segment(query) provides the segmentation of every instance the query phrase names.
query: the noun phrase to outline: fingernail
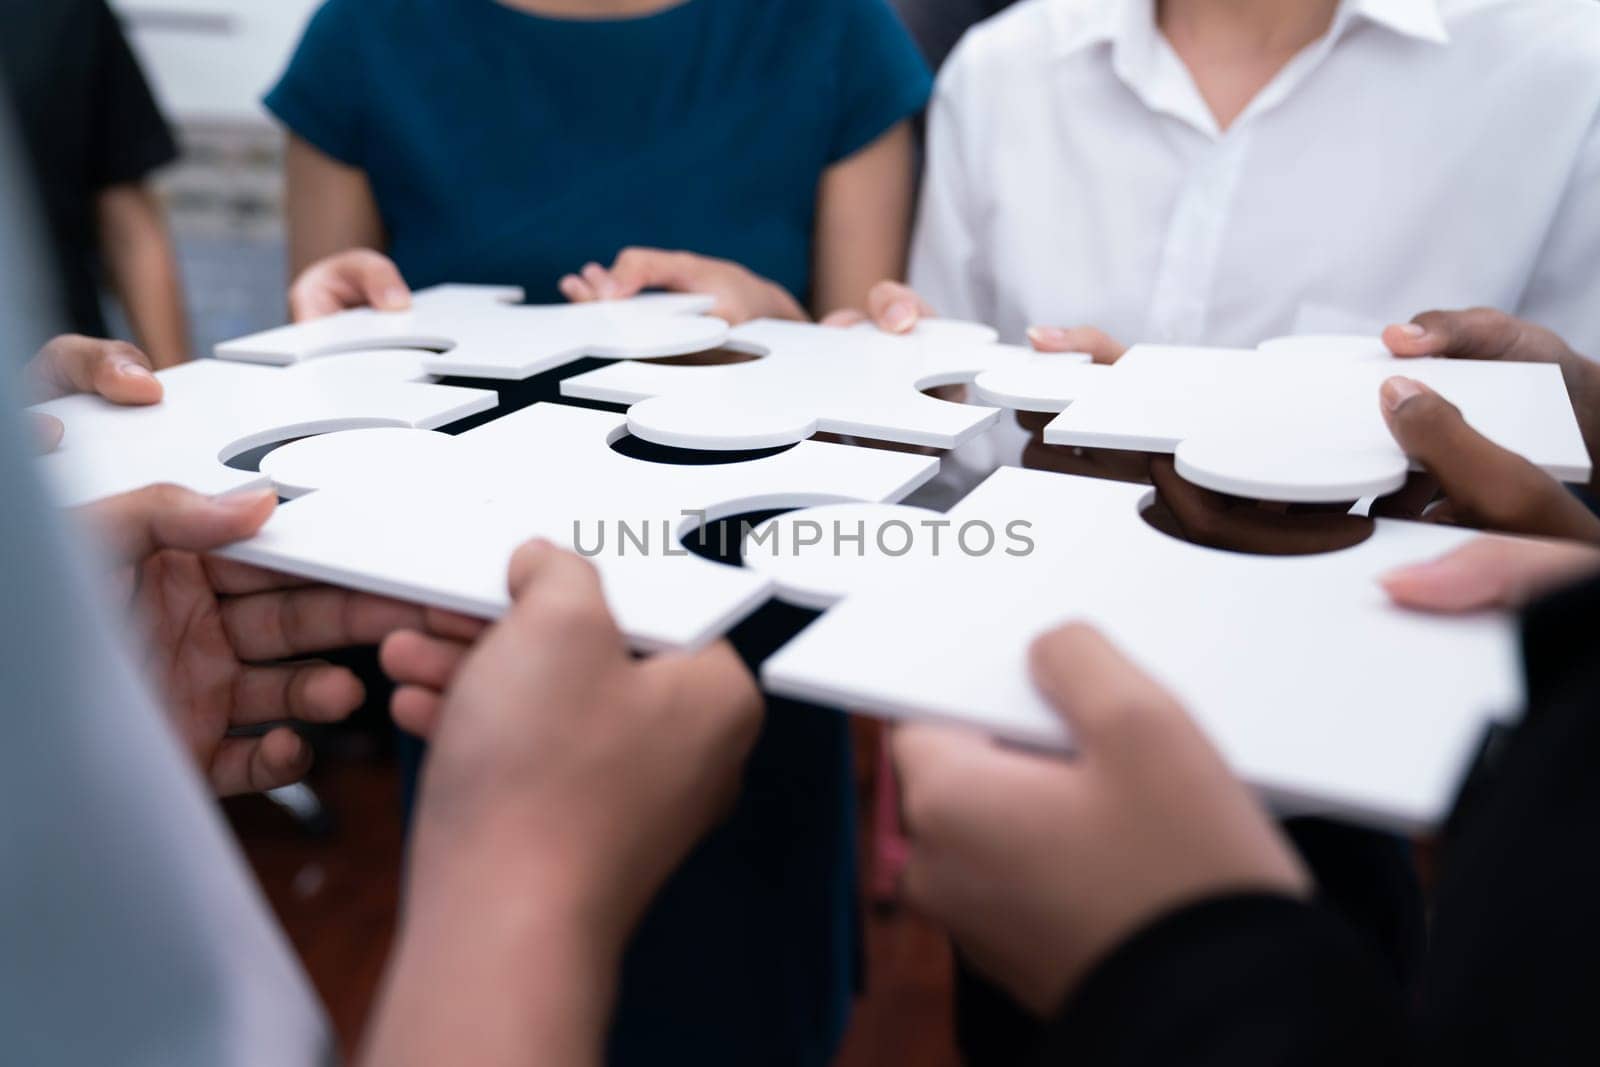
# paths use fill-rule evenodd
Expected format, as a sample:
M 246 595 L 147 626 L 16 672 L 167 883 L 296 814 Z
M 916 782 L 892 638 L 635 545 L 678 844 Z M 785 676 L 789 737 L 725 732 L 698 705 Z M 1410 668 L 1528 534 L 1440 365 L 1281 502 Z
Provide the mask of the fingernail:
M 1386 410 L 1394 413 L 1409 400 L 1426 392 L 1426 387 L 1413 379 L 1396 376 L 1385 381 L 1380 389 L 1381 400 Z
M 410 294 L 408 290 L 400 287 L 394 287 L 385 291 L 382 296 L 382 306 L 387 309 L 402 309 L 410 305 Z
M 226 494 L 212 499 L 215 504 L 230 511 L 241 512 L 253 511 L 261 505 L 264 500 L 270 499 L 276 502 L 277 496 L 273 489 L 261 489 Z
M 1417 339 L 1427 336 L 1427 329 L 1421 325 L 1416 323 L 1409 323 L 1400 327 L 1401 331 L 1408 336 Z
M 891 305 L 885 314 L 885 325 L 891 333 L 905 333 L 915 326 L 918 314 L 916 306 L 908 301 L 901 301 Z
M 119 375 L 131 378 L 144 380 L 153 379 L 154 375 L 149 369 L 141 364 L 133 362 L 123 362 L 116 365 L 116 371 Z
M 1047 326 L 1034 326 L 1027 329 L 1027 337 L 1035 347 L 1043 348 L 1064 346 L 1067 338 L 1067 333 L 1063 328 Z

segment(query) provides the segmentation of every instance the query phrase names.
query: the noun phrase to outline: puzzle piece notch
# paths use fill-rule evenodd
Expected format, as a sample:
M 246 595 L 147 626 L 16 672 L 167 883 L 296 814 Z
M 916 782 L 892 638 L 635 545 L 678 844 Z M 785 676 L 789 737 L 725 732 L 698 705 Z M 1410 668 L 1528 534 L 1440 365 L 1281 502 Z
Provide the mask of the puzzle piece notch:
M 1361 338 L 1316 337 L 1276 339 L 1264 351 L 1135 345 L 1113 366 L 1005 368 L 978 376 L 976 387 L 983 399 L 1024 410 L 1062 412 L 1043 431 L 1049 444 L 1175 453 L 1181 474 L 1198 485 L 1231 494 L 1290 502 L 1329 502 L 1384 494 L 1400 487 L 1412 465 L 1387 430 L 1378 407 L 1378 388 L 1389 376 L 1402 375 L 1422 380 L 1458 406 L 1476 429 L 1562 480 L 1583 481 L 1589 477 L 1589 458 L 1559 369 L 1549 365 L 1396 358 Z
M 1237 771 L 1275 798 L 1386 826 L 1416 828 L 1442 818 L 1489 722 L 1520 707 L 1522 693 L 1512 624 L 1502 617 L 1443 618 L 1406 612 L 1390 604 L 1375 579 L 1397 566 L 1434 558 L 1476 536 L 1471 531 L 1383 520 L 1365 543 L 1340 552 L 1308 557 L 1253 557 L 1188 545 L 1156 530 L 1139 515 L 1151 495 L 1148 487 L 1003 467 L 947 514 L 902 507 L 836 506 L 783 515 L 753 532 L 745 547 L 745 564 L 772 578 L 781 597 L 826 613 L 764 664 L 761 678 L 770 692 L 897 719 L 953 721 L 1023 744 L 1058 749 L 1070 744 L 1063 722 L 1029 682 L 1027 651 L 1035 636 L 1074 618 L 1097 626 L 1184 702 Z M 960 529 L 981 522 L 996 532 L 996 550 L 971 556 L 958 545 Z M 1008 556 L 1007 525 L 1025 520 L 1033 552 Z M 875 532 L 891 521 L 903 524 L 887 540 L 897 553 L 914 530 L 917 547 L 897 557 L 881 549 Z M 932 552 L 929 523 L 942 523 L 942 551 Z M 797 524 L 810 522 L 823 531 L 808 530 L 796 553 Z M 833 542 L 837 523 L 848 535 L 843 549 Z M 864 526 L 861 554 L 852 537 Z
M 564 396 L 629 405 L 629 430 L 637 437 L 667 446 L 711 450 L 734 450 L 783 446 L 826 432 L 942 449 L 955 448 L 983 431 L 1000 416 L 997 408 L 955 403 L 924 395 L 922 389 L 968 382 L 984 370 L 1023 365 L 1040 358 L 1029 350 L 998 344 L 996 331 L 978 324 L 938 320 L 924 321 L 907 335 L 888 335 L 869 325 L 842 330 L 802 323 L 758 320 L 733 329 L 725 346 L 760 358 L 719 366 L 672 366 L 637 363 L 613 365 L 567 379 L 561 384 Z
M 226 550 L 227 556 L 273 569 L 488 618 L 507 608 L 506 569 L 515 547 L 535 536 L 593 555 L 621 629 L 641 649 L 694 648 L 719 636 L 768 597 L 772 583 L 752 570 L 710 562 L 683 551 L 678 542 L 699 524 L 742 513 L 852 499 L 899 500 L 934 475 L 936 459 L 808 441 L 778 455 L 732 464 L 682 466 L 655 464 L 622 456 L 609 446 L 627 432 L 621 415 L 554 404 L 536 404 L 454 437 L 421 431 L 361 430 L 294 442 L 268 456 L 262 467 L 301 497 L 280 508 L 256 539 Z M 649 543 L 649 555 L 639 554 L 640 537 Z M 625 523 L 633 539 L 621 543 Z
M 354 309 L 307 322 L 288 325 L 217 345 L 216 356 L 225 360 L 288 365 L 336 354 L 398 348 L 425 350 L 423 365 L 428 374 L 521 380 L 583 357 L 625 359 L 680 355 L 717 348 L 727 335 L 727 324 L 707 315 L 715 299 L 702 294 L 647 294 L 625 300 L 553 305 L 522 305 L 523 291 L 512 287 L 446 285 L 418 291 L 409 310 Z
M 281 368 L 202 359 L 156 373 L 164 388 L 163 402 L 147 407 L 120 407 L 93 395 L 68 396 L 34 408 L 61 420 L 66 431 L 60 447 L 40 460 L 63 505 L 76 505 L 161 482 L 171 482 L 210 496 L 271 484 L 267 474 L 227 467 L 228 461 L 254 448 L 297 437 L 374 426 L 437 427 L 495 408 L 495 392 L 406 380 L 420 369 L 414 352 L 374 352 Z

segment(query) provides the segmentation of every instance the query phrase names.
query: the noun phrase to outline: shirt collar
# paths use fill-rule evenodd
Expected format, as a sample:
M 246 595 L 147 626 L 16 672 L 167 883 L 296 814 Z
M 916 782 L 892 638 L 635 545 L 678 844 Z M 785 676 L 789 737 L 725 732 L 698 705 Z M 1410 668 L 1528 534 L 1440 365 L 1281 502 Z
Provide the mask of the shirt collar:
M 1441 45 L 1449 42 L 1449 35 L 1444 23 L 1438 0 L 1347 0 L 1341 6 L 1341 16 L 1348 11 L 1349 17 L 1360 17 L 1404 36 Z
M 1054 51 L 1059 56 L 1066 56 L 1099 44 L 1112 43 L 1146 48 L 1154 34 L 1154 0 L 1101 0 L 1089 3 L 1073 3 L 1057 0 L 1052 4 Z M 1329 35 L 1337 37 L 1352 18 L 1359 17 L 1402 35 L 1437 44 L 1448 44 L 1449 38 L 1437 0 L 1342 0 Z

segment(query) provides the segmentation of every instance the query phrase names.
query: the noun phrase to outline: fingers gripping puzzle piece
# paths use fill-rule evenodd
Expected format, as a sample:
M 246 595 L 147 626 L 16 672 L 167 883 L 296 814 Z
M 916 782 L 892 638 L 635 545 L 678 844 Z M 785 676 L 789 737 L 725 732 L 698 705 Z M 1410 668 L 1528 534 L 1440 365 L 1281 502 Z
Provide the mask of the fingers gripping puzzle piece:
M 523 290 L 507 287 L 443 285 L 418 292 L 406 311 L 350 310 L 317 320 L 280 327 L 219 345 L 215 355 L 224 360 L 287 365 L 324 356 L 373 349 L 432 350 L 422 361 L 430 374 L 521 380 L 583 357 L 628 359 L 687 354 L 717 348 L 728 334 L 725 322 L 702 314 L 714 306 L 713 298 L 695 294 L 650 294 L 626 300 L 562 305 L 522 306 Z
M 721 366 L 678 366 L 640 363 L 617 364 L 566 379 L 561 386 L 565 396 L 632 405 L 628 411 L 629 431 L 643 439 L 670 446 L 710 450 L 737 450 L 793 444 L 822 431 L 943 449 L 954 448 L 980 433 L 1000 416 L 999 409 L 934 399 L 918 390 L 970 381 L 985 369 L 1026 367 L 1043 357 L 1072 362 L 1085 356 L 1040 357 L 1027 350 L 998 344 L 994 330 L 966 322 L 926 321 L 906 336 L 887 335 L 870 326 L 841 329 L 762 319 L 733 329 L 726 346 L 760 358 Z
M 296 441 L 270 454 L 262 464 L 284 493 L 301 497 L 281 507 L 257 537 L 223 554 L 273 569 L 485 617 L 495 617 L 507 607 L 506 572 L 515 548 L 537 536 L 592 557 L 622 631 L 641 649 L 691 648 L 716 638 L 768 597 L 771 582 L 758 572 L 707 561 L 680 547 L 679 539 L 705 522 L 747 512 L 841 500 L 899 500 L 933 475 L 938 463 L 931 458 L 809 442 L 777 455 L 731 464 L 678 466 L 627 458 L 609 446 L 626 432 L 623 416 L 554 404 L 536 404 L 454 437 L 425 431 L 363 430 Z
M 1409 613 L 1391 605 L 1375 580 L 1394 567 L 1437 557 L 1474 534 L 1425 524 L 1380 521 L 1366 543 L 1337 553 L 1298 557 L 1249 556 L 1196 547 L 1155 530 L 1139 514 L 1151 491 L 1143 486 L 1003 467 L 947 514 L 902 507 L 844 505 L 795 511 L 756 528 L 745 541 L 744 564 L 774 579 L 779 597 L 827 612 L 765 663 L 761 676 L 769 692 L 890 717 L 964 723 L 1026 745 L 1060 748 L 1069 742 L 1060 717 L 1031 685 L 1026 658 L 1035 636 L 1076 619 L 1098 626 L 1184 703 L 1238 773 L 1276 798 L 1315 805 L 1345 817 L 1398 827 L 1430 826 L 1447 812 L 1488 722 L 1521 706 L 1514 628 L 1500 617 L 1446 618 Z
M 157 373 L 165 392 L 159 405 L 123 408 L 93 395 L 68 396 L 34 408 L 61 420 L 65 430 L 61 446 L 40 460 L 64 505 L 75 505 L 160 482 L 170 482 L 210 495 L 269 485 L 268 475 L 229 467 L 226 462 L 255 447 L 306 435 L 373 426 L 434 428 L 493 408 L 498 400 L 492 391 L 442 386 L 422 379 L 418 353 L 372 351 L 283 369 L 202 359 Z
M 1061 412 L 1043 431 L 1048 444 L 1174 453 L 1179 473 L 1194 484 L 1241 496 L 1291 502 L 1333 502 L 1384 494 L 1401 487 L 1411 464 L 1386 427 L 1377 401 L 1381 382 L 1397 374 L 1423 381 L 1461 409 L 1467 421 L 1481 433 L 1565 481 L 1586 481 L 1590 463 L 1560 370 L 1552 365 L 1398 358 L 1363 338 L 1280 338 L 1255 351 L 1146 345 L 1132 347 L 1115 365 L 1079 367 L 1041 363 L 980 374 L 975 384 L 980 399 L 1021 410 Z

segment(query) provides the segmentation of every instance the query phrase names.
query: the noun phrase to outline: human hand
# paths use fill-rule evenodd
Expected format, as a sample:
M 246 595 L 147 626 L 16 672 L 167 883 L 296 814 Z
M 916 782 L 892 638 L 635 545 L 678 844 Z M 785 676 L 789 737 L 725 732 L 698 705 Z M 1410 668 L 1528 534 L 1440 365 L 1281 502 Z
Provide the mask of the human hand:
M 627 248 L 619 254 L 609 269 L 591 261 L 578 273 L 564 276 L 558 285 L 563 296 L 574 303 L 629 298 L 649 289 L 711 295 L 717 300 L 710 313 L 735 325 L 760 317 L 805 321 L 809 318 L 796 300 L 782 287 L 733 262 L 688 252 L 645 248 Z
M 294 580 L 249 566 L 208 557 L 202 554 L 254 534 L 273 512 L 277 500 L 271 490 L 210 498 L 172 486 L 155 486 L 90 504 L 78 513 L 99 531 L 116 566 L 124 572 L 137 618 L 145 630 L 147 655 L 153 677 L 166 693 L 169 718 L 199 767 L 219 796 L 266 790 L 298 781 L 310 767 L 311 749 L 289 724 L 334 722 L 359 707 L 364 695 L 360 681 L 348 670 L 297 657 L 377 641 L 393 630 L 420 625 L 422 611 L 392 601 Z
M 1395 355 L 1405 357 L 1438 357 L 1463 359 L 1553 363 L 1560 366 L 1584 440 L 1596 468 L 1590 487 L 1600 492 L 1600 367 L 1571 349 L 1562 338 L 1551 331 L 1492 309 L 1478 308 L 1459 311 L 1429 311 L 1415 317 L 1410 324 L 1389 326 L 1383 333 L 1383 341 Z
M 26 366 L 25 375 L 37 399 L 42 401 L 77 393 L 94 393 L 116 404 L 139 406 L 159 403 L 163 394 L 162 384 L 154 374 L 151 360 L 136 347 L 125 342 L 90 338 L 78 335 L 63 335 L 49 341 Z M 60 421 L 50 416 L 34 414 L 35 434 L 42 452 L 50 452 L 59 445 L 64 430 Z
M 1600 547 L 1566 541 L 1488 536 L 1476 539 L 1435 560 L 1408 566 L 1391 572 L 1380 581 L 1393 602 L 1416 610 L 1452 614 L 1489 610 L 1519 610 L 1538 597 L 1600 572 Z
M 884 280 L 876 284 L 869 290 L 866 309 L 845 308 L 832 311 L 821 320 L 822 325 L 838 328 L 846 328 L 869 322 L 884 332 L 897 335 L 909 333 L 921 320 L 936 317 L 936 312 L 915 291 L 905 284 L 891 280 Z
M 1135 451 L 1058 446 L 1045 443 L 1042 432 L 1055 417 L 1054 413 L 1018 411 L 1016 415 L 1017 423 L 1031 435 L 1023 450 L 1022 465 L 1027 468 L 1121 481 L 1144 483 L 1150 480 L 1149 455 Z M 1028 330 L 1029 343 L 1037 352 L 1087 354 L 1095 363 L 1114 364 L 1126 350 L 1125 346 L 1099 329 L 1091 327 L 1064 328 L 1036 326 Z
M 697 653 L 633 658 L 612 620 L 592 565 L 541 541 L 520 548 L 510 567 L 513 608 L 468 651 L 456 640 L 412 632 L 393 635 L 383 646 L 382 663 L 397 680 L 396 718 L 431 740 L 418 817 L 417 870 L 450 868 L 442 855 L 486 846 L 488 854 L 516 853 L 532 873 L 544 903 L 566 918 L 605 959 L 614 961 L 654 893 L 733 800 L 745 759 L 759 730 L 762 704 L 753 680 L 726 642 Z M 466 637 L 471 628 L 456 619 L 455 638 Z
M 1380 408 L 1392 434 L 1409 457 L 1421 464 L 1427 477 L 1436 482 L 1445 499 L 1427 510 L 1423 516 L 1432 520 L 1506 532 L 1565 538 L 1600 543 L 1600 519 L 1560 484 L 1529 461 L 1483 437 L 1466 422 L 1459 409 L 1424 384 L 1405 377 L 1393 377 L 1384 382 L 1380 390 Z M 1392 513 L 1392 507 L 1375 507 L 1374 514 Z
M 1096 964 L 1136 931 L 1176 908 L 1215 894 L 1256 889 L 1303 897 L 1311 891 L 1310 877 L 1252 794 L 1234 778 L 1210 744 L 1174 700 L 1091 628 L 1073 624 L 1039 638 L 1030 652 L 1035 682 L 1071 727 L 1078 752 L 1070 760 L 1022 753 L 960 729 L 918 725 L 898 729 L 892 742 L 911 854 L 902 883 L 910 903 L 948 928 L 966 959 L 1038 1015 L 1053 1013 Z
M 405 310 L 411 306 L 411 293 L 398 268 L 387 256 L 370 249 L 350 249 L 321 259 L 302 270 L 292 284 L 288 293 L 291 321 L 301 322 L 356 308 L 371 307 L 381 310 Z
M 1428 311 L 1414 317 L 1410 323 L 1390 325 L 1383 331 L 1382 339 L 1391 352 L 1400 357 L 1434 357 L 1497 361 L 1563 363 L 1577 356 L 1565 342 L 1553 332 L 1494 309 L 1475 308 L 1455 311 Z

